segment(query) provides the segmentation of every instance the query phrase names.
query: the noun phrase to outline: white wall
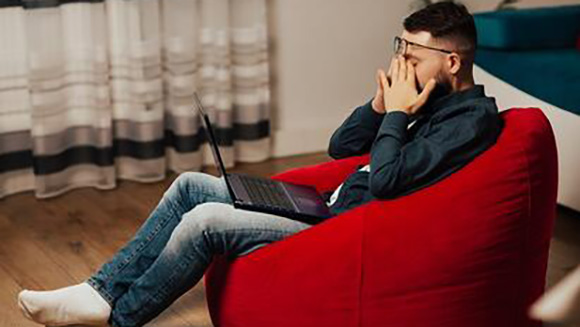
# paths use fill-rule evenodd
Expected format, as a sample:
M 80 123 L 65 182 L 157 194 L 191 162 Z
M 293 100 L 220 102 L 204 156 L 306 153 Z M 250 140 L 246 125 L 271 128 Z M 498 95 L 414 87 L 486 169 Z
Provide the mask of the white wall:
M 273 61 L 272 69 L 273 95 L 272 129 L 273 133 L 273 155 L 277 157 L 303 153 L 325 151 L 332 133 L 355 107 L 362 104 L 373 96 L 376 88 L 374 77 L 377 68 L 388 68 L 388 62 L 391 55 L 392 39 L 401 32 L 403 19 L 412 12 L 412 0 L 269 0 L 271 42 Z M 532 7 L 578 3 L 578 0 L 522 0 L 517 7 Z M 464 4 L 473 12 L 492 10 L 499 1 L 463 0 Z
M 354 107 L 363 103 L 374 95 L 375 88 L 374 75 L 377 68 L 386 66 L 392 52 L 391 47 L 393 36 L 400 34 L 402 18 L 410 12 L 409 1 L 351 0 L 271 0 L 270 5 L 273 59 L 273 109 L 274 155 L 281 156 L 326 150 L 330 135 Z

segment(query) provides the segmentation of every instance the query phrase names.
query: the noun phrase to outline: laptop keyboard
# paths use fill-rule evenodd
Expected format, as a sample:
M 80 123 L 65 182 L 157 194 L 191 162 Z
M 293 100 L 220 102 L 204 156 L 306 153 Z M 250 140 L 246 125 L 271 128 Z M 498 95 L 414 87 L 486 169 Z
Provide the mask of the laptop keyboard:
M 281 208 L 290 211 L 295 211 L 294 207 L 282 187 L 278 182 L 270 180 L 258 178 L 253 178 L 249 176 L 241 176 L 240 180 L 244 186 L 252 202 L 258 205 Z

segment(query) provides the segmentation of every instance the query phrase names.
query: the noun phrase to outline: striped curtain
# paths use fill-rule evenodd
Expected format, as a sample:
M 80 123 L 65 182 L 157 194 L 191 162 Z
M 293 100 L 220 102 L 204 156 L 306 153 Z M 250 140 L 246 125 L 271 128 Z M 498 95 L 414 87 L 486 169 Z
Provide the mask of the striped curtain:
M 146 182 L 163 179 L 168 171 L 199 170 L 213 161 L 202 126 L 193 105 L 193 91 L 199 93 L 213 123 L 226 166 L 232 167 L 237 162 L 253 162 L 265 160 L 270 156 L 270 99 L 265 0 L 0 0 L 0 198 L 19 192 L 33 190 L 39 199 L 54 196 L 74 188 L 89 186 L 104 189 L 114 188 L 119 178 Z

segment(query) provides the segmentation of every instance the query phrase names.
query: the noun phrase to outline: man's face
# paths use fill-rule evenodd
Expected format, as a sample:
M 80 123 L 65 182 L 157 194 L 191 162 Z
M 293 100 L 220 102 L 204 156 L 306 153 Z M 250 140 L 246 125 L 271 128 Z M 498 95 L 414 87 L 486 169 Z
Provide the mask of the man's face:
M 417 79 L 417 89 L 420 92 L 431 78 L 435 78 L 439 87 L 450 92 L 451 85 L 449 73 L 446 63 L 447 54 L 439 51 L 428 49 L 410 44 L 409 43 L 404 57 L 414 65 Z M 436 48 L 444 49 L 445 47 L 440 44 L 436 44 L 429 32 L 422 31 L 415 33 L 411 33 L 403 31 L 401 38 L 414 43 Z

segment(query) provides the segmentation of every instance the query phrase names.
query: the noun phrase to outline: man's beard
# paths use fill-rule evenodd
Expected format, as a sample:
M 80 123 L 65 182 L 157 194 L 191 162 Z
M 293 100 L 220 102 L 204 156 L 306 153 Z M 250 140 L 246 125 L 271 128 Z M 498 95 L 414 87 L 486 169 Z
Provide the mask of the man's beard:
M 432 111 L 433 104 L 439 99 L 452 93 L 452 86 L 450 81 L 440 72 L 435 76 L 436 83 L 435 88 L 431 92 L 426 102 L 421 109 L 419 113 L 427 113 Z M 422 92 L 423 88 L 418 92 Z

